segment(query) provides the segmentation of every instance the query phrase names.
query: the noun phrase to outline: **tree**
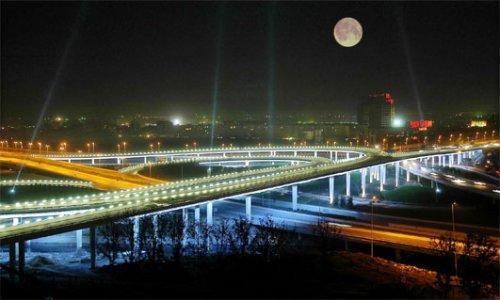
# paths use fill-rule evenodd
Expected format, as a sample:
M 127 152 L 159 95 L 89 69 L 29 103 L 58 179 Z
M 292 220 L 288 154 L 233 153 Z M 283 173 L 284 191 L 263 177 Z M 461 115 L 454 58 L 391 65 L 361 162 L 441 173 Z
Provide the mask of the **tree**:
M 341 231 L 340 227 L 336 225 L 330 225 L 326 220 L 322 219 L 317 222 L 312 228 L 315 235 L 317 235 L 318 246 L 323 257 L 326 257 L 331 249 L 333 248 L 333 242 L 340 237 Z
M 436 283 L 437 287 L 441 290 L 443 298 L 447 298 L 449 293 L 452 288 L 451 282 L 451 278 L 454 273 L 455 268 L 454 263 L 456 247 L 456 242 L 454 238 L 451 234 L 447 233 L 440 236 L 431 240 L 431 248 L 435 254 L 438 258 L 438 262 L 436 264 L 437 269 L 436 276 Z
M 485 233 L 471 233 L 473 232 L 467 234 L 464 244 L 463 254 L 460 259 L 460 270 L 461 283 L 463 287 L 467 292 L 471 298 L 481 298 L 488 297 L 492 291 L 488 286 L 496 284 L 498 280 L 498 267 L 496 258 L 497 256 L 497 250 L 492 240 Z
M 284 253 L 288 246 L 290 241 L 290 236 L 294 234 L 294 232 L 290 232 L 285 230 L 279 226 L 269 217 L 260 220 L 260 225 L 257 229 L 255 237 L 253 240 L 252 246 L 255 252 L 260 254 L 264 256 L 267 262 L 270 262 L 272 258 L 277 257 L 281 257 Z
M 142 253 L 146 254 L 144 258 L 152 262 L 155 262 L 161 258 L 160 251 L 161 245 L 158 241 L 157 232 L 158 234 L 157 225 L 153 220 L 153 218 L 148 216 L 149 217 L 144 217 L 140 220 L 139 241 L 139 247 Z
M 234 233 L 230 239 L 231 247 L 232 251 L 237 253 L 242 256 L 244 256 L 248 253 L 249 247 L 251 243 L 251 223 L 245 218 L 241 217 L 234 221 Z
M 225 254 L 228 252 L 230 243 L 230 237 L 231 235 L 229 221 L 226 219 L 222 219 L 213 229 L 213 235 L 216 248 L 216 253 L 220 256 Z
M 114 265 L 115 262 L 121 249 L 120 244 L 120 228 L 119 224 L 113 222 L 99 227 L 99 233 L 105 241 L 102 243 L 98 244 L 98 251 L 104 255 L 109 261 L 110 265 Z
M 123 235 L 125 242 L 126 247 L 124 247 L 125 250 L 127 254 L 125 259 L 129 262 L 134 262 L 137 258 L 135 253 L 134 252 L 135 245 L 136 243 L 134 231 L 134 223 L 132 219 L 127 219 L 121 223 L 121 235 Z
M 210 238 L 212 230 L 211 226 L 209 226 L 205 223 L 199 222 L 195 222 L 190 225 L 188 229 L 188 234 L 190 238 L 189 248 L 194 255 L 198 258 L 203 258 L 207 256 L 209 252 Z
M 165 223 L 166 229 L 166 234 L 169 238 L 171 242 L 172 248 L 172 257 L 175 263 L 179 263 L 182 255 L 183 243 L 185 233 L 184 232 L 185 226 L 184 221 L 181 214 L 167 214 Z

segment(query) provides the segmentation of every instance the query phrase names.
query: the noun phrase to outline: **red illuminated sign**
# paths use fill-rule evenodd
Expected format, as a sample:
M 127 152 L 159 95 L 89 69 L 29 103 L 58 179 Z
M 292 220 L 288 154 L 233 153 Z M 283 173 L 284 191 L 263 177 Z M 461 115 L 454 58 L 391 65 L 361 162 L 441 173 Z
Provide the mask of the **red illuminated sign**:
M 415 121 L 410 121 L 410 128 L 416 129 L 425 128 L 429 128 L 433 126 L 433 121 L 431 120 L 413 120 Z

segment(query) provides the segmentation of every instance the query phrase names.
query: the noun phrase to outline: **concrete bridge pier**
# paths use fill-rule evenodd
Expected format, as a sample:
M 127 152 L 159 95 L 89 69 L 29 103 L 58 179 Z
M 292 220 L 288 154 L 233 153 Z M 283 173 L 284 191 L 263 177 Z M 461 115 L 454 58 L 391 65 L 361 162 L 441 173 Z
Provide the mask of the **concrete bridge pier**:
M 366 197 L 366 179 L 367 169 L 365 168 L 364 167 L 361 171 L 361 191 L 362 189 L 361 197 Z
M 381 176 L 382 180 L 381 180 L 383 184 L 386 184 L 386 165 L 384 164 L 380 166 Z
M 406 170 L 406 182 L 409 182 L 410 180 L 410 172 L 408 168 Z
M 211 201 L 209 202 L 207 202 L 207 225 L 212 225 L 213 223 L 213 202 Z
M 197 205 L 194 209 L 194 217 L 195 223 L 199 223 L 200 221 L 200 207 L 198 206 Z
M 351 196 L 351 189 L 350 185 L 351 177 L 350 179 L 351 175 L 350 172 L 346 172 L 346 194 L 347 196 Z
M 188 209 L 186 208 L 182 208 L 182 212 L 183 230 L 183 239 L 182 244 L 185 245 L 186 245 L 187 241 L 187 235 L 189 223 L 189 218 Z
M 15 242 L 9 244 L 9 267 L 13 270 L 15 269 L 16 265 L 17 251 L 15 250 L 18 248 Z
M 298 191 L 298 187 L 297 185 L 293 185 L 292 188 L 292 210 L 295 211 L 297 210 Z
M 346 159 L 349 160 L 350 158 L 350 152 L 346 152 Z
M 371 184 L 373 181 L 373 174 L 374 176 L 373 171 L 373 167 L 368 167 L 369 173 L 369 183 Z
M 154 214 L 156 215 L 153 215 L 152 220 L 153 226 L 154 238 L 157 239 L 159 235 L 158 234 L 158 229 L 159 231 L 158 224 L 158 214 Z
M 396 162 L 395 165 L 395 187 L 398 187 L 399 185 L 399 179 L 400 169 L 399 162 Z
M 335 161 L 338 161 L 338 151 L 335 151 Z
M 395 260 L 397 261 L 401 261 L 402 256 L 402 252 L 403 252 L 401 249 L 397 248 L 395 248 Z
M 245 215 L 247 220 L 250 221 L 251 221 L 251 196 L 246 196 L 245 199 Z
M 138 216 L 136 216 L 135 218 L 134 216 L 133 231 L 134 247 L 134 251 L 133 249 L 136 258 L 139 257 L 140 253 L 140 246 L 139 248 L 140 240 L 140 234 L 139 236 L 140 230 L 140 220 Z
M 329 203 L 332 204 L 333 204 L 334 200 L 334 176 L 331 176 L 328 178 L 329 182 Z
M 83 241 L 83 230 L 81 229 L 77 230 L 76 231 L 76 251 L 80 250 L 82 249 Z
M 90 268 L 91 270 L 95 270 L 96 266 L 96 228 L 95 226 L 91 226 L 89 229 L 89 236 L 90 256 Z M 135 245 L 135 240 L 134 242 L 134 247 Z

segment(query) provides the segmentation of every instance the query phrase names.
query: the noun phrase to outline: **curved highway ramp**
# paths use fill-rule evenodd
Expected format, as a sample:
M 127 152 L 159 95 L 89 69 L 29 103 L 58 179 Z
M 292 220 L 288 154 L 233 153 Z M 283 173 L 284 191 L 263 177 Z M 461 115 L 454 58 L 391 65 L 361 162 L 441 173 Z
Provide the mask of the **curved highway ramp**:
M 149 185 L 165 183 L 164 181 L 135 174 L 128 174 L 108 169 L 92 167 L 85 165 L 52 160 L 45 158 L 31 156 L 23 153 L 19 153 L 0 151 L 0 164 L 23 165 L 30 168 L 45 171 L 78 179 L 92 182 L 96 188 L 105 190 L 122 189 L 134 188 Z

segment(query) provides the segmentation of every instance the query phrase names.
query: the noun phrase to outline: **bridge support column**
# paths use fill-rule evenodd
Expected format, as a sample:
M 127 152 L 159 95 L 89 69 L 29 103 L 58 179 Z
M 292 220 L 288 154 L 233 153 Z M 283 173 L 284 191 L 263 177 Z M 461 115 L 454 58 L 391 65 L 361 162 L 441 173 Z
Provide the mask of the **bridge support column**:
M 383 172 L 382 165 L 380 165 L 379 170 L 380 177 L 379 180 L 379 190 L 381 191 L 385 190 L 383 189 L 384 185 L 384 182 L 382 172 Z
M 293 185 L 292 188 L 292 210 L 295 211 L 297 210 L 298 191 L 298 189 L 297 185 Z
M 406 182 L 409 182 L 410 180 L 410 172 L 409 167 L 407 167 L 406 172 Z
M 152 218 L 153 230 L 154 238 L 157 239 L 159 235 L 158 234 L 159 229 L 158 224 L 158 216 L 156 213 L 155 216 L 154 214 Z
M 453 154 L 451 154 L 450 156 L 449 154 L 448 162 L 449 162 L 448 166 L 451 167 L 453 164 Z
M 362 189 L 361 197 L 366 197 L 366 179 L 367 169 L 365 168 L 364 167 L 361 171 L 361 191 Z
M 346 152 L 346 159 L 349 160 L 350 158 L 350 152 Z
M 399 185 L 399 181 L 400 169 L 399 162 L 396 162 L 395 165 L 395 187 L 398 187 Z
M 139 248 L 140 240 L 140 220 L 138 216 L 134 217 L 133 231 L 134 247 L 134 255 L 136 259 L 140 256 L 140 246 Z
M 9 244 L 9 267 L 13 270 L 15 269 L 16 261 L 16 253 L 17 255 L 16 250 L 16 244 L 17 243 L 13 242 Z
M 76 251 L 80 250 L 82 249 L 83 241 L 83 230 L 81 229 L 77 230 L 76 231 Z
M 19 273 L 24 273 L 25 265 L 25 241 L 23 240 L 22 239 L 19 243 L 19 249 L 18 256 L 19 254 L 18 261 L 18 269 Z
M 335 161 L 338 161 L 338 151 L 335 151 Z
M 90 255 L 90 268 L 91 270 L 95 270 L 96 266 L 96 230 L 95 226 L 91 226 L 89 229 L 89 235 Z M 135 246 L 135 239 L 134 241 L 134 248 Z
M 402 251 L 401 249 L 396 248 L 395 251 L 395 260 L 397 261 L 401 261 Z
M 373 167 L 368 167 L 369 175 L 369 183 L 371 184 L 373 181 Z
M 212 225 L 213 223 L 213 202 L 208 202 L 207 205 L 207 225 Z
M 344 240 L 345 251 L 350 251 L 350 242 L 348 240 Z
M 144 157 L 143 163 L 146 164 L 147 162 L 147 157 Z
M 297 154 L 297 151 L 294 151 L 294 155 L 296 158 Z
M 251 157 L 251 152 L 249 151 L 248 153 L 248 157 Z
M 318 155 L 317 151 L 314 151 L 314 157 L 317 157 Z
M 350 179 L 350 172 L 347 172 L 346 175 L 346 194 L 347 196 L 351 196 L 351 192 L 350 181 L 351 177 Z
M 386 184 L 386 165 L 384 164 L 380 166 L 381 178 L 382 183 L 385 184 Z
M 329 203 L 332 204 L 333 204 L 334 200 L 334 176 L 332 176 L 328 178 L 329 182 Z
M 330 151 L 329 154 L 330 160 L 333 160 L 333 151 Z
M 94 165 L 95 165 L 95 159 L 91 159 L 91 164 Z
M 189 223 L 189 216 L 187 208 L 183 208 L 182 211 L 183 230 L 183 239 L 182 243 L 184 246 L 187 242 L 187 235 Z
M 457 164 L 460 165 L 462 161 L 462 153 L 459 153 L 457 157 Z
M 247 220 L 250 221 L 251 221 L 251 196 L 246 196 L 245 199 L 245 215 Z
M 195 223 L 199 223 L 200 221 L 200 207 L 198 206 L 196 206 L 194 210 L 194 217 Z

